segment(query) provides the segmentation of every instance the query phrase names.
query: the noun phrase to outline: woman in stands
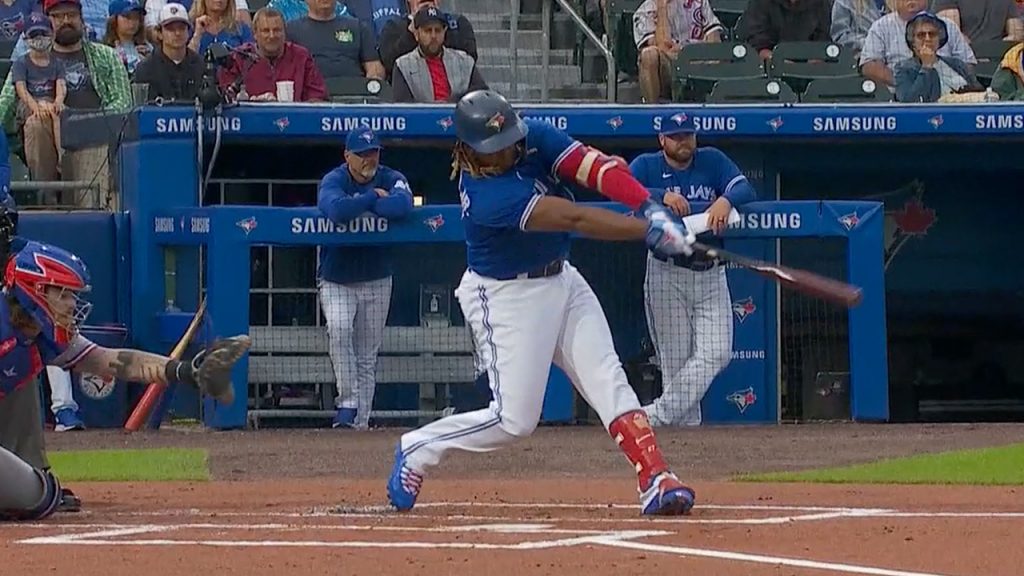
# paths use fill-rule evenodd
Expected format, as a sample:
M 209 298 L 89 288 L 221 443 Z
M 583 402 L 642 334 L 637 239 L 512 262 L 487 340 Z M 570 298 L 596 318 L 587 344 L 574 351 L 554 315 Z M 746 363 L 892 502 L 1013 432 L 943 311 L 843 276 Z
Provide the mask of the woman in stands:
M 249 42 L 255 42 L 251 26 L 236 19 L 236 5 L 235 0 L 195 0 L 190 11 L 190 17 L 193 23 L 193 36 L 189 43 L 189 48 L 197 52 L 200 56 L 204 56 L 206 50 L 213 42 L 225 44 L 233 49 Z
M 152 47 L 147 40 L 143 22 L 144 9 L 137 0 L 113 0 L 109 6 L 109 13 L 103 43 L 114 48 L 121 60 L 126 66 L 129 76 L 133 75 L 137 64 L 152 51 Z
M 906 28 L 906 41 L 913 54 L 913 58 L 905 60 L 896 65 L 894 74 L 897 102 L 930 102 L 982 101 L 984 89 L 966 63 L 956 58 L 938 55 L 938 51 L 949 41 L 949 32 L 946 22 L 934 14 L 923 12 L 910 19 Z

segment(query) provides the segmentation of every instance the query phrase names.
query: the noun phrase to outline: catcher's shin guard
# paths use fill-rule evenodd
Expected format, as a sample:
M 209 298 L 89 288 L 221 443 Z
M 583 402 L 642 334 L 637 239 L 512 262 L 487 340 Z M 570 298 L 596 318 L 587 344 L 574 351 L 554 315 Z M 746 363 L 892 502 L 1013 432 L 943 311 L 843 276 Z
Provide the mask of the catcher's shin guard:
M 62 492 L 58 481 L 50 472 L 36 469 L 5 449 L 0 448 L 0 521 L 23 521 L 44 519 L 55 512 L 62 500 Z

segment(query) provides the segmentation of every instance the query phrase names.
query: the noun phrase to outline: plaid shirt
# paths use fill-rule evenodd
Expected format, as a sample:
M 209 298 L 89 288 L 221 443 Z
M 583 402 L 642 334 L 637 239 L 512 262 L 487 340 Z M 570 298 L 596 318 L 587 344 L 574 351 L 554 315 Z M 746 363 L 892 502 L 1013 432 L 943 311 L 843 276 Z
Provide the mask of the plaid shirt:
M 127 69 L 113 48 L 105 45 L 93 42 L 83 42 L 83 48 L 90 73 L 90 77 L 99 96 L 104 111 L 128 111 L 131 107 L 132 98 Z M 6 125 L 13 119 L 17 101 L 11 73 L 9 73 L 0 92 L 0 122 Z
M 875 0 L 835 0 L 832 9 L 832 21 L 830 34 L 833 41 L 845 47 L 860 52 L 863 48 L 865 39 L 873 23 L 884 15 L 884 11 L 880 9 Z M 863 4 L 865 10 L 858 12 L 856 8 L 858 4 Z
M 896 65 L 904 60 L 914 57 L 906 39 L 906 31 L 907 23 L 901 19 L 897 13 L 893 12 L 882 17 L 873 23 L 864 44 L 859 63 L 861 66 L 870 61 L 879 61 L 885 63 L 890 70 L 894 71 Z M 948 42 L 936 52 L 940 56 L 951 57 L 970 65 L 977 64 L 977 60 L 966 39 L 953 22 L 942 18 L 946 24 L 949 36 Z
M 713 11 L 708 0 L 669 0 L 666 9 L 669 21 L 668 29 L 670 37 L 682 45 L 703 41 L 707 34 L 716 30 L 722 31 L 722 25 Z M 637 9 L 633 17 L 633 36 L 637 47 L 642 48 L 647 41 L 653 40 L 655 33 L 656 0 L 645 0 Z

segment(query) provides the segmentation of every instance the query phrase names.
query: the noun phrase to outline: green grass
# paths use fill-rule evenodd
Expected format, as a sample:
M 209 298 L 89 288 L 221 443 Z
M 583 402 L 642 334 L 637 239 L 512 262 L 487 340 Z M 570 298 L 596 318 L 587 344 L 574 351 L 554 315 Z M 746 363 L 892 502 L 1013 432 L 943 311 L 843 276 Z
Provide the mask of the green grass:
M 196 449 L 151 449 L 147 450 L 114 450 L 60 451 L 50 452 L 49 457 L 54 472 L 62 482 L 80 481 L 158 481 L 209 480 L 206 450 Z
M 836 468 L 803 471 L 745 475 L 737 479 L 741 481 L 772 482 L 859 483 L 992 485 L 1024 485 L 1024 444 L 1015 444 L 1000 447 L 929 454 Z

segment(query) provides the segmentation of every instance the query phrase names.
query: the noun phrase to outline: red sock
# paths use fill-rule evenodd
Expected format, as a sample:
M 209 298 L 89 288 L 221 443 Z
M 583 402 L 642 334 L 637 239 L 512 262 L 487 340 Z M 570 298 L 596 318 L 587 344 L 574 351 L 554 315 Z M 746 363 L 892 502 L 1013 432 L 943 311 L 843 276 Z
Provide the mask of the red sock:
M 668 470 L 668 466 L 659 448 L 652 428 L 645 413 L 641 410 L 636 410 L 624 414 L 615 419 L 609 426 L 609 432 L 638 474 L 640 489 L 645 490 L 650 486 L 651 480 L 659 474 Z

